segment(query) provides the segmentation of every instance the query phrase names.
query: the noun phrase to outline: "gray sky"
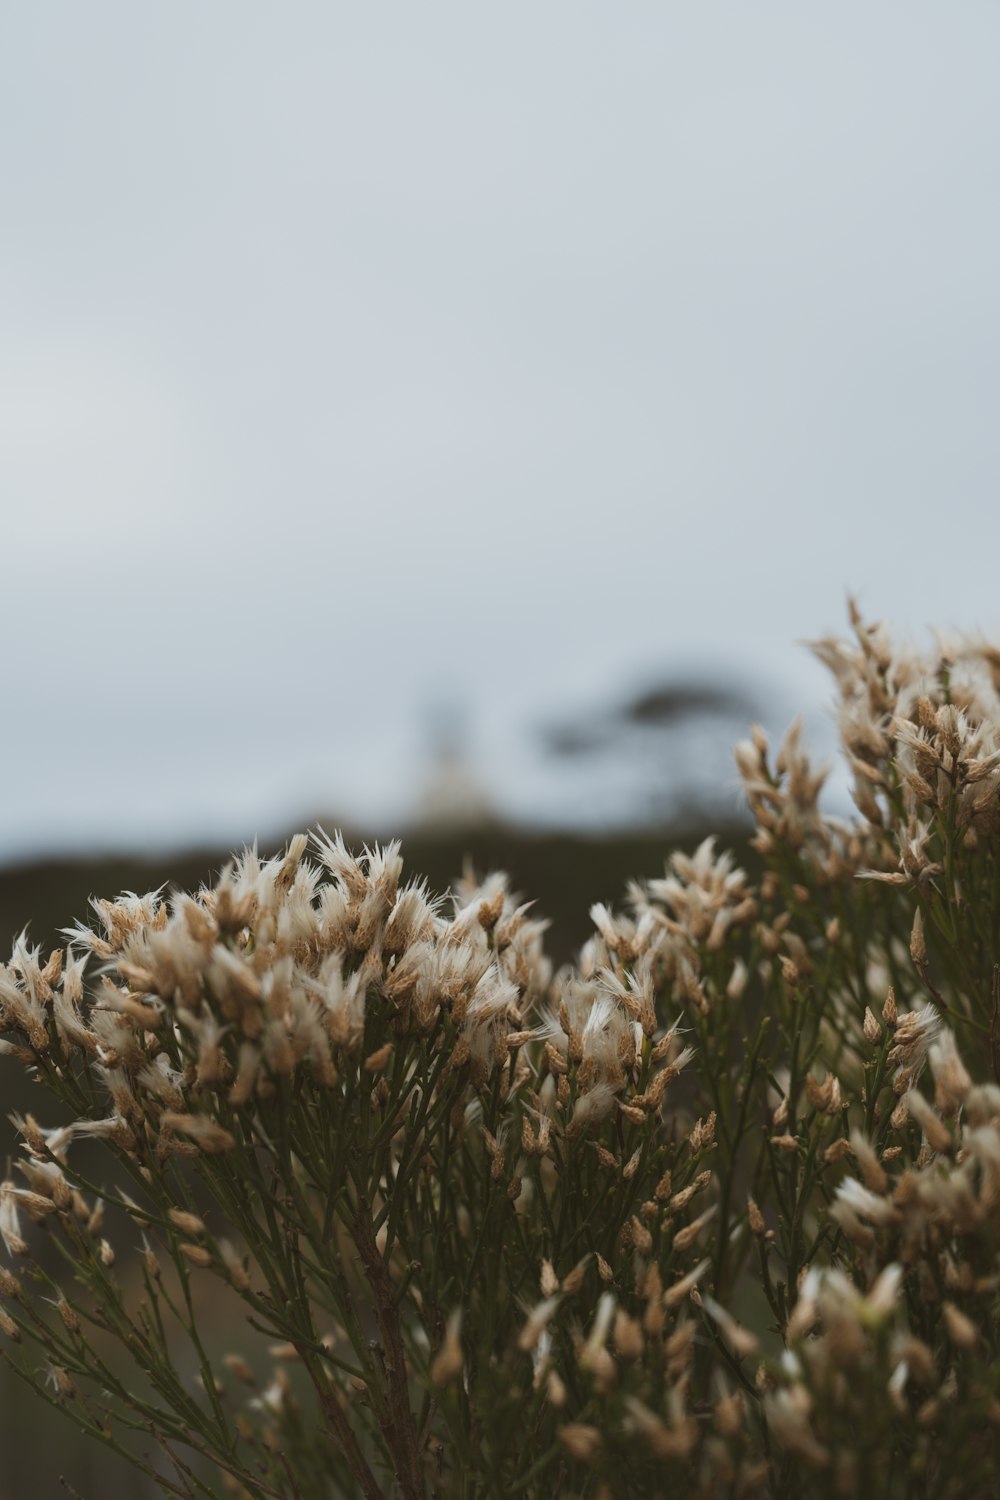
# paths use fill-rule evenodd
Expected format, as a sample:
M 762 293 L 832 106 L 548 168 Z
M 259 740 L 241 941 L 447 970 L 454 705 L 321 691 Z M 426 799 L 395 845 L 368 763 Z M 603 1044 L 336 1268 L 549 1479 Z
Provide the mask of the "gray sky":
M 466 698 L 476 753 L 503 806 L 529 815 L 545 806 L 545 780 L 524 749 L 526 725 L 633 687 L 661 666 L 720 663 L 797 697 L 821 721 L 825 679 L 794 641 L 842 625 L 845 590 L 907 630 L 939 623 L 1000 631 L 997 582 L 1000 360 L 1000 12 L 994 4 L 532 4 L 69 3 L 5 6 L 0 21 L 0 495 L 5 543 L 0 668 L 5 703 L 0 855 L 49 846 L 247 836 L 314 809 L 391 819 L 410 803 L 423 704 Z

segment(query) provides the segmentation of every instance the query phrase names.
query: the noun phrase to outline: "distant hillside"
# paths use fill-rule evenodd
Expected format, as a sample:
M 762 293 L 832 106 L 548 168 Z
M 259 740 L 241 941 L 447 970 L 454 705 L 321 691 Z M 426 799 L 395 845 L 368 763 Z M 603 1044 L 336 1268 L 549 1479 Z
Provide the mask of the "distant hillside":
M 426 876 L 435 891 L 447 889 L 469 858 L 476 870 L 506 869 L 515 887 L 550 921 L 549 950 L 557 963 L 568 959 L 590 933 L 588 910 L 595 901 L 620 902 L 629 877 L 662 875 L 665 859 L 672 848 L 692 849 L 708 830 L 687 828 L 680 830 L 663 829 L 603 836 L 540 833 L 501 826 L 437 834 L 423 830 L 404 837 L 403 852 L 408 872 Z M 54 859 L 0 868 L 0 951 L 6 956 L 13 937 L 28 925 L 31 939 L 47 948 L 61 942 L 60 929 L 87 915 L 90 895 L 113 896 L 124 890 L 146 891 L 164 884 L 183 889 L 195 888 L 226 861 L 231 850 L 203 849 L 146 858 L 130 855 L 83 859 Z M 720 841 L 747 855 L 745 825 L 719 831 Z M 363 835 L 352 835 L 350 842 L 358 849 L 366 841 Z

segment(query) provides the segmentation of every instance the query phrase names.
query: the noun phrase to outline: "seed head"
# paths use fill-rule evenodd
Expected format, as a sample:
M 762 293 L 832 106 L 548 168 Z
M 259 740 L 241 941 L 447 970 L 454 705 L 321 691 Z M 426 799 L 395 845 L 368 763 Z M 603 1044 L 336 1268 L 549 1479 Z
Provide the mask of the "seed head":
M 464 1367 L 464 1358 L 460 1340 L 461 1320 L 461 1309 L 455 1309 L 449 1316 L 442 1344 L 431 1366 L 431 1381 L 438 1388 L 444 1387 L 460 1376 Z

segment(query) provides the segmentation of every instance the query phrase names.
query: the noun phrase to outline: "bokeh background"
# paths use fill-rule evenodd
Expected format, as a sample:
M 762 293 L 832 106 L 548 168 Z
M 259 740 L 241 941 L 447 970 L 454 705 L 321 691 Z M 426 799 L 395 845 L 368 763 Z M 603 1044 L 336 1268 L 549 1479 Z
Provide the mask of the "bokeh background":
M 657 873 L 669 844 L 716 827 L 738 842 L 741 811 L 728 747 L 754 718 L 776 733 L 797 710 L 821 755 L 834 745 L 823 672 L 799 642 L 843 628 L 847 592 L 902 631 L 998 629 L 1000 425 L 1000 11 L 991 3 L 769 4 L 388 4 L 53 0 L 0 12 L 0 415 L 2 771 L 0 786 L 0 942 L 30 920 L 34 939 L 50 942 L 95 892 L 199 880 L 245 840 L 268 846 L 317 818 L 367 838 L 404 831 L 409 858 L 443 887 L 463 860 L 503 864 L 552 917 L 559 956 L 584 936 L 589 901 L 615 898 L 629 873 Z M 55 1494 L 63 1471 L 83 1494 L 144 1492 L 49 1423 L 27 1444 L 24 1410 L 8 1392 L 0 1423 L 0 1497 Z

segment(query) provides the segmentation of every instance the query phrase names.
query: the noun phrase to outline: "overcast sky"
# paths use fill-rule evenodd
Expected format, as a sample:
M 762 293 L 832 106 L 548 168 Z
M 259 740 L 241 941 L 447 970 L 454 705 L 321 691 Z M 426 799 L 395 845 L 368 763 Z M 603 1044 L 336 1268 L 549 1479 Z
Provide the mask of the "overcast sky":
M 525 758 L 526 732 L 542 718 L 617 696 L 662 670 L 721 668 L 783 692 L 821 718 L 826 682 L 795 641 L 842 625 L 844 592 L 914 633 L 934 622 L 999 632 L 997 482 L 1000 471 L 1000 9 L 989 3 L 701 3 L 307 4 L 53 1 L 4 7 L 0 21 L 0 493 L 3 510 L 0 672 L 4 697 L 0 856 L 49 847 L 246 836 L 324 807 L 348 818 L 394 818 L 409 804 L 429 703 L 467 701 L 471 744 L 502 805 L 528 816 L 546 796 Z

